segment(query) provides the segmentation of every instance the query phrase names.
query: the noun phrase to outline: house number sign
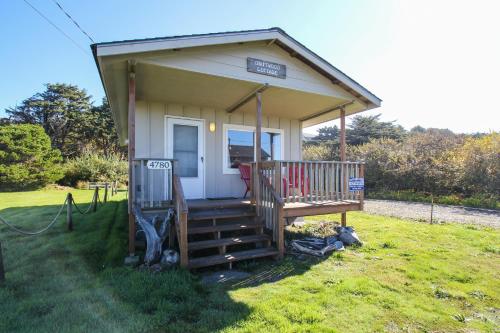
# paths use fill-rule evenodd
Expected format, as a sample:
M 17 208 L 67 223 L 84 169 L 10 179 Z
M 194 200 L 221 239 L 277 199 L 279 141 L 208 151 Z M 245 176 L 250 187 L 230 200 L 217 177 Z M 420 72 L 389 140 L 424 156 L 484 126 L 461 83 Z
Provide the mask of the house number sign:
M 282 64 L 275 63 L 263 60 L 247 57 L 247 71 L 250 72 L 265 75 L 271 76 L 283 79 L 287 78 L 286 77 L 286 66 Z
M 148 169 L 161 170 L 171 169 L 172 165 L 171 166 L 171 161 L 157 160 L 148 160 L 147 165 L 147 167 Z

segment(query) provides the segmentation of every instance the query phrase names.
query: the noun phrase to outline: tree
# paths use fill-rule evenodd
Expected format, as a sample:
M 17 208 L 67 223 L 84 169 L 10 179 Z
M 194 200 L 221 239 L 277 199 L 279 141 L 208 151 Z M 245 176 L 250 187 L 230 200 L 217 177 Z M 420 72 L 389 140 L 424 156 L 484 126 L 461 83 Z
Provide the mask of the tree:
M 114 123 L 110 106 L 106 98 L 103 98 L 101 106 L 93 106 L 90 110 L 89 119 L 86 124 L 85 129 L 86 142 L 91 146 L 91 150 L 99 152 L 106 157 L 116 154 L 124 155 L 127 151 L 120 146 L 118 137 Z
M 427 130 L 425 128 L 419 125 L 418 125 L 411 128 L 410 133 L 423 133 Z
M 401 125 L 396 125 L 394 121 L 388 122 L 383 122 L 379 120 L 381 113 L 373 116 L 364 116 L 358 115 L 353 118 L 351 123 L 350 123 L 346 132 L 346 142 L 351 145 L 360 145 L 368 142 L 372 139 L 381 139 L 379 138 L 393 139 L 400 142 L 407 133 Z
M 41 125 L 51 140 L 53 146 L 61 151 L 62 155 L 66 158 L 79 155 L 85 144 L 84 135 L 84 129 L 89 119 L 91 105 L 90 98 L 84 89 L 81 89 L 74 85 L 57 83 L 55 84 L 46 84 L 46 89 L 43 93 L 38 93 L 25 100 L 18 106 L 6 109 L 10 122 L 15 123 L 36 124 Z
M 60 164 L 62 160 L 59 150 L 51 148 L 50 139 L 41 126 L 25 124 L 14 124 L 8 125 L 0 126 L 0 190 L 13 190 L 38 188 L 54 182 L 58 180 L 62 177 L 62 170 Z
M 314 138 L 315 140 L 324 141 L 339 141 L 340 132 L 339 128 L 335 125 L 333 126 L 326 126 L 319 129 L 318 130 L 318 135 Z

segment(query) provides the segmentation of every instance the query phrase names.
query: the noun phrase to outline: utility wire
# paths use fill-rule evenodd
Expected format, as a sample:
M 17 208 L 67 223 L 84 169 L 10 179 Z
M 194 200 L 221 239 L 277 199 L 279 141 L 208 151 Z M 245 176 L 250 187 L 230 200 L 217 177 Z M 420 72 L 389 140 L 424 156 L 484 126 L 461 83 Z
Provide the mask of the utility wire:
M 83 29 L 70 14 L 66 11 L 65 10 L 59 2 L 55 0 L 52 0 L 64 14 L 68 17 L 83 34 L 88 37 L 88 38 L 92 43 L 96 43 L 95 42 L 91 36 L 85 31 Z
M 87 55 L 91 54 L 79 44 L 72 38 L 60 28 L 56 25 L 47 17 L 35 7 L 27 0 L 22 0 L 29 6 L 38 14 L 43 18 L 51 25 L 67 38 L 76 46 Z

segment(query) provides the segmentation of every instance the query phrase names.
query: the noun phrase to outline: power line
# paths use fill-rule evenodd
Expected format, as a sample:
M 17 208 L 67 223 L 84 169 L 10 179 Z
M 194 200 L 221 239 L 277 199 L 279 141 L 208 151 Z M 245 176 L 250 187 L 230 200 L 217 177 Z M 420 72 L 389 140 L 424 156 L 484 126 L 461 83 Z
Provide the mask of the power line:
M 71 15 L 66 11 L 64 9 L 58 1 L 54 0 L 53 1 L 64 14 L 68 17 L 83 34 L 88 37 L 91 42 L 94 43 L 96 43 L 95 42 L 91 36 L 85 31 L 81 27 L 76 21 L 77 20 L 73 19 Z
M 72 38 L 66 33 L 56 25 L 47 17 L 42 13 L 27 0 L 22 0 L 29 6 L 38 14 L 43 18 L 51 25 L 67 38 L 76 46 L 87 55 L 91 54 L 79 44 Z

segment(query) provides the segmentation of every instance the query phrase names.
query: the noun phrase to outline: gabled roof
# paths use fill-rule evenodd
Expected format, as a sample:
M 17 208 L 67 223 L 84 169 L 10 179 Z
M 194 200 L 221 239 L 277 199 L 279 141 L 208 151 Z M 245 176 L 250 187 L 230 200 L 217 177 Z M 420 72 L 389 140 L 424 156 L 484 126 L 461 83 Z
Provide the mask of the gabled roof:
M 331 80 L 333 84 L 339 85 L 367 105 L 367 109 L 378 107 L 381 105 L 381 99 L 376 96 L 347 75 L 318 55 L 290 36 L 280 28 L 275 27 L 267 29 L 251 30 L 215 33 L 199 34 L 165 37 L 150 38 L 107 42 L 92 44 L 91 46 L 98 68 L 99 66 L 98 57 L 114 56 L 115 55 L 139 53 L 173 49 L 215 45 L 234 43 L 239 43 L 268 40 L 279 46 L 317 71 Z

